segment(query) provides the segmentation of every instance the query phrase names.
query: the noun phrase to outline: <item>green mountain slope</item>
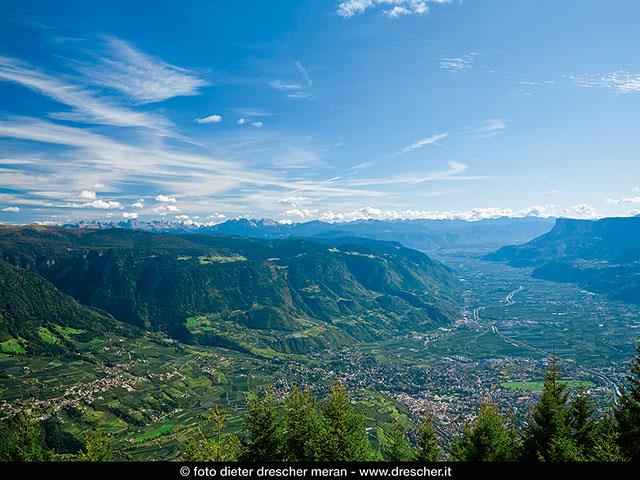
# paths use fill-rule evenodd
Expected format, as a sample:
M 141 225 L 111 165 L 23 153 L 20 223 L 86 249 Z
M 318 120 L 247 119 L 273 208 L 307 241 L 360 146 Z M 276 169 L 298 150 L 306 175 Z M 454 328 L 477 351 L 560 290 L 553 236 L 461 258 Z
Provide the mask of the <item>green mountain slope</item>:
M 120 320 L 144 329 L 164 331 L 180 340 L 261 353 L 299 353 L 325 346 L 388 336 L 404 330 L 422 330 L 448 323 L 455 309 L 459 283 L 446 268 L 423 254 L 394 243 L 355 239 L 339 239 L 323 241 L 291 240 L 265 240 L 205 235 L 168 235 L 126 230 L 76 230 L 36 227 L 0 228 L 0 255 L 5 261 L 40 275 L 81 303 L 104 310 Z
M 81 305 L 70 296 L 62 293 L 49 282 L 36 273 L 13 266 L 0 259 L 0 350 L 4 353 L 62 353 L 72 346 L 72 339 L 92 338 L 96 334 L 108 331 L 124 334 L 133 329 L 120 325 L 108 314 Z

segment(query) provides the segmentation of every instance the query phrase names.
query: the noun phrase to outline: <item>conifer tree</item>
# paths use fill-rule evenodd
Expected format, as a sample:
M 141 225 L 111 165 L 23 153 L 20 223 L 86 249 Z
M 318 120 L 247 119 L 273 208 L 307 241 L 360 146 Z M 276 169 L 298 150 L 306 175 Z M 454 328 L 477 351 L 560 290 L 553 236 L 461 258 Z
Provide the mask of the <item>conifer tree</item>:
M 95 461 L 93 462 L 109 461 L 113 461 L 113 453 L 111 447 L 103 435 L 100 430 L 93 430 L 88 435 L 82 450 L 78 455 L 78 460 L 83 461 Z
M 282 441 L 282 458 L 286 461 L 312 461 L 318 459 L 320 455 L 320 450 L 325 434 L 323 421 L 316 408 L 316 404 L 312 395 L 301 391 L 295 386 L 292 392 L 284 401 L 284 407 Z
M 614 422 L 610 417 L 607 416 L 597 421 L 594 428 L 594 434 L 595 440 L 591 449 L 588 453 L 587 460 L 591 461 L 608 462 L 622 462 L 627 460 L 618 442 L 618 433 Z
M 525 432 L 524 451 L 527 460 L 561 461 L 574 461 L 580 459 L 580 452 L 573 438 L 568 409 L 568 397 L 565 386 L 559 382 L 557 361 L 553 357 L 551 365 L 547 372 L 542 395 L 540 400 L 534 409 Z
M 454 442 L 450 456 L 452 461 L 514 461 L 518 459 L 518 450 L 515 436 L 512 430 L 506 427 L 503 419 L 497 407 L 491 404 L 486 404 L 481 407 L 478 415 L 474 423 L 464 429 L 462 434 Z
M 44 430 L 39 422 L 28 413 L 21 413 L 9 420 L 0 433 L 0 461 L 48 461 L 53 460 L 54 456 L 52 452 L 45 447 L 44 440 Z
M 389 461 L 410 461 L 415 459 L 415 455 L 411 446 L 407 439 L 405 431 L 400 421 L 396 419 L 387 426 L 384 431 L 383 451 L 385 459 Z
M 225 424 L 226 415 L 216 406 L 211 413 L 212 418 L 214 422 L 214 434 L 212 438 L 208 438 L 204 433 L 200 427 L 196 428 L 192 435 L 183 447 L 183 455 L 187 461 L 237 461 L 240 455 L 240 444 L 239 440 L 235 434 L 225 435 L 223 431 Z
M 425 411 L 418 426 L 416 460 L 426 462 L 433 462 L 441 460 L 441 450 L 438 441 L 437 435 L 430 416 L 429 413 Z
M 636 347 L 636 353 L 630 364 L 630 370 L 627 376 L 628 385 L 624 387 L 617 406 L 615 410 L 615 418 L 617 423 L 618 435 L 618 442 L 622 450 L 624 455 L 633 461 L 640 461 L 640 342 Z
M 584 394 L 580 394 L 574 398 L 569 407 L 568 415 L 568 419 L 572 432 L 573 439 L 582 457 L 586 459 L 589 457 L 597 440 L 597 427 L 598 423 L 594 416 L 595 412 L 593 407 L 588 397 Z
M 247 461 L 273 461 L 280 460 L 279 454 L 282 450 L 281 445 L 281 433 L 279 427 L 278 411 L 271 391 L 268 390 L 262 398 L 255 392 L 250 393 L 245 416 L 244 427 L 245 431 L 244 446 L 244 455 Z
M 364 415 L 351 403 L 344 386 L 337 382 L 332 385 L 329 394 L 322 407 L 322 411 L 326 433 L 323 438 L 320 460 L 327 461 L 364 461 L 373 459 L 374 455 L 368 437 Z

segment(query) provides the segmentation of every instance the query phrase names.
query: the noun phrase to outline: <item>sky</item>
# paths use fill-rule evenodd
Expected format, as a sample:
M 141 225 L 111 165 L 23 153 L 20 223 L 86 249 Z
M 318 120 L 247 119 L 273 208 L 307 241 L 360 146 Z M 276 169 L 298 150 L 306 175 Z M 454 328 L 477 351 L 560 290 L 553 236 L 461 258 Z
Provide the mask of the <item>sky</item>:
M 57 224 L 96 219 L 120 221 L 129 219 L 216 223 L 237 217 L 270 218 L 279 221 L 439 218 L 476 219 L 528 215 L 594 218 L 640 213 L 640 42 L 637 30 L 640 1 L 536 0 L 389 0 L 153 1 L 128 2 L 3 0 L 0 9 L 0 222 Z

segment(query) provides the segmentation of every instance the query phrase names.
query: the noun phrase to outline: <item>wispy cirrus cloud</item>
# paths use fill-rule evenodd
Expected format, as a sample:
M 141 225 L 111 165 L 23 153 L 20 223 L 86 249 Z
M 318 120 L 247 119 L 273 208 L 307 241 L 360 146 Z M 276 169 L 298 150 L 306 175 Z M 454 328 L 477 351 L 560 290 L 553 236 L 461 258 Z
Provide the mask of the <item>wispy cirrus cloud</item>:
M 443 4 L 450 3 L 450 0 L 341 0 L 338 4 L 336 13 L 341 17 L 348 18 L 365 13 L 366 10 L 380 8 L 385 15 L 391 18 L 396 18 L 407 15 L 419 15 L 429 13 L 429 4 Z
M 578 87 L 585 88 L 604 88 L 614 90 L 622 94 L 635 93 L 640 92 L 640 74 L 620 70 L 604 75 L 582 74 L 567 77 L 574 82 Z
M 467 181 L 484 179 L 488 177 L 470 176 L 464 176 L 458 175 L 468 170 L 468 165 L 455 161 L 449 161 L 446 169 L 428 172 L 415 172 L 405 173 L 394 176 L 377 178 L 355 179 L 347 181 L 346 184 L 350 186 L 358 186 L 405 185 L 418 185 L 426 182 L 439 181 Z
M 438 142 L 448 137 L 449 133 L 439 133 L 419 140 L 405 147 L 401 150 L 390 156 L 394 157 L 417 150 L 424 147 L 428 145 L 438 145 Z
M 97 124 L 124 127 L 139 127 L 164 130 L 171 125 L 169 121 L 160 115 L 132 110 L 123 106 L 114 99 L 102 96 L 81 85 L 44 72 L 18 59 L 0 56 L 0 79 L 20 85 L 52 99 L 71 108 L 71 112 L 55 112 L 48 115 L 52 118 Z
M 475 125 L 466 129 L 466 132 L 476 138 L 484 139 L 485 138 L 490 138 L 502 134 L 507 127 L 507 124 L 505 120 L 498 118 L 493 118 L 495 119 L 490 119 Z
M 78 69 L 88 81 L 96 85 L 112 89 L 121 92 L 133 101 L 142 104 L 160 102 L 177 96 L 190 96 L 199 94 L 201 88 L 208 85 L 207 81 L 199 77 L 192 71 L 168 63 L 160 59 L 142 52 L 129 43 L 120 39 L 112 37 L 106 37 L 105 42 L 107 49 L 106 54 L 98 59 L 96 64 L 78 66 Z
M 285 92 L 288 98 L 299 99 L 307 99 L 312 97 L 312 95 L 309 91 L 313 84 L 312 80 L 305 67 L 298 61 L 294 61 L 294 64 L 300 76 L 302 81 L 292 82 L 287 82 L 280 80 L 275 80 L 270 83 L 272 88 Z
M 473 69 L 478 55 L 476 52 L 471 52 L 464 55 L 456 57 L 443 57 L 440 61 L 439 68 L 449 74 L 454 76 Z

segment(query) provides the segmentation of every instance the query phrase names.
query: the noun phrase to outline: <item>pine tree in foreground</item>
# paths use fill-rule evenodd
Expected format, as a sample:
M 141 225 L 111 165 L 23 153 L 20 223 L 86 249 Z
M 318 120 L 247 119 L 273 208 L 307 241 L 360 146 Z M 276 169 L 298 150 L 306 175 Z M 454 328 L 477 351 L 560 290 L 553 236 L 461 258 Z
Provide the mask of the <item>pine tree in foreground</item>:
M 559 370 L 556 359 L 553 357 L 551 365 L 547 372 L 542 395 L 540 400 L 534 408 L 527 427 L 525 431 L 524 450 L 525 459 L 532 461 L 576 461 L 581 460 L 580 452 L 573 437 L 569 416 L 568 397 L 565 385 L 559 382 Z
M 312 461 L 318 459 L 321 454 L 320 450 L 325 437 L 325 432 L 323 419 L 317 410 L 314 398 L 310 393 L 302 392 L 298 387 L 294 387 L 292 393 L 284 399 L 282 442 L 282 460 L 287 461 Z
M 272 394 L 269 389 L 264 396 L 260 397 L 257 392 L 252 392 L 249 396 L 247 407 L 245 414 L 244 426 L 245 436 L 243 444 L 243 455 L 246 460 L 251 461 L 273 461 L 280 460 L 280 454 L 282 450 L 281 443 L 281 433 L 279 427 L 278 411 Z
M 623 390 L 620 398 L 619 403 L 615 409 L 615 419 L 617 423 L 618 435 L 618 442 L 624 455 L 633 461 L 640 461 L 640 342 L 636 347 L 636 353 L 631 362 L 629 374 L 627 376 L 628 385 Z
M 439 445 L 436 431 L 433 425 L 431 417 L 428 412 L 424 412 L 421 420 L 418 426 L 417 439 L 417 449 L 415 457 L 417 461 L 429 462 L 433 462 L 441 460 L 441 450 Z
M 323 440 L 319 460 L 328 461 L 364 461 L 374 459 L 375 455 L 369 441 L 364 414 L 353 405 L 348 396 L 345 387 L 341 383 L 337 382 L 332 385 L 328 397 L 322 406 L 322 413 L 324 420 L 326 433 Z
M 487 462 L 504 461 L 514 461 L 518 459 L 518 451 L 517 438 L 514 431 L 506 426 L 497 406 L 490 404 L 485 404 L 480 409 L 477 417 L 472 425 L 465 427 L 461 436 L 454 440 L 450 456 L 451 461 L 483 461 Z
M 410 461 L 415 459 L 415 454 L 408 440 L 407 439 L 405 430 L 400 421 L 396 420 L 387 425 L 384 431 L 383 451 L 385 459 L 389 461 Z
M 212 411 L 212 418 L 214 422 L 214 433 L 212 438 L 208 438 L 204 433 L 200 427 L 197 427 L 185 444 L 183 448 L 183 456 L 188 461 L 237 461 L 240 455 L 240 443 L 238 438 L 235 434 L 229 435 L 225 435 L 223 431 L 224 430 L 226 415 L 216 406 Z
M 78 455 L 78 460 L 83 461 L 92 461 L 96 462 L 103 461 L 113 461 L 113 454 L 112 449 L 100 430 L 94 430 L 88 434 L 84 447 Z
M 10 419 L 5 425 L 0 432 L 0 461 L 16 461 L 20 462 L 41 461 L 50 461 L 54 459 L 53 453 L 46 448 L 44 441 L 44 431 L 40 423 L 28 413 L 22 413 Z

